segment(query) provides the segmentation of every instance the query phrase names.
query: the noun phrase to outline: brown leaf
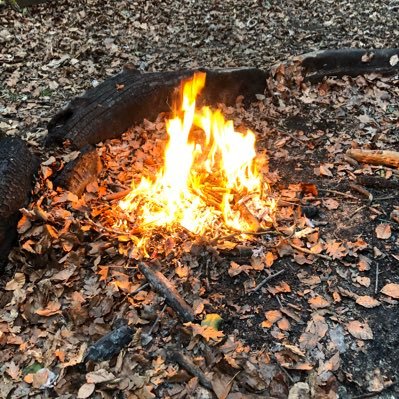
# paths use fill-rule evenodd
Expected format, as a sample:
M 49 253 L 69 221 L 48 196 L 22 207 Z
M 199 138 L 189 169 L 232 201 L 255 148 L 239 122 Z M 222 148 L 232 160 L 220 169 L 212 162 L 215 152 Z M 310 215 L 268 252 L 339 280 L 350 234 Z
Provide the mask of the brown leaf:
M 330 304 L 330 302 L 323 297 L 321 296 L 316 296 L 314 297 L 309 299 L 308 302 L 311 306 L 312 308 L 316 309 L 328 307 Z
M 330 210 L 334 210 L 338 209 L 339 205 L 339 202 L 331 198 L 330 198 L 323 200 L 323 204 L 326 208 Z
M 60 313 L 61 304 L 58 302 L 54 301 L 50 301 L 47 305 L 47 307 L 46 308 L 38 309 L 34 312 L 39 315 L 47 317 Z
M 88 384 L 94 384 L 107 382 L 111 381 L 115 379 L 115 375 L 109 372 L 104 369 L 99 369 L 99 370 L 87 373 L 86 376 L 86 380 Z
M 5 290 L 9 291 L 13 291 L 17 289 L 21 289 L 24 285 L 26 280 L 25 279 L 25 275 L 22 273 L 17 273 L 13 276 L 15 277 L 7 283 L 5 287 Z
M 218 399 L 226 399 L 231 389 L 232 385 L 232 378 L 226 375 L 223 375 L 218 373 L 213 375 L 212 380 L 212 388 Z
M 391 228 L 390 224 L 386 223 L 382 223 L 377 226 L 375 230 L 376 232 L 377 238 L 382 239 L 389 239 L 391 235 Z
M 77 398 L 80 399 L 86 399 L 90 397 L 94 391 L 95 389 L 95 384 L 89 383 L 84 383 L 80 388 L 78 392 Z
M 364 340 L 369 340 L 373 339 L 373 335 L 372 331 L 367 323 L 368 322 L 363 323 L 359 321 L 355 320 L 346 324 L 346 326 L 350 334 L 356 338 Z
M 381 293 L 396 299 L 399 299 L 399 284 L 393 283 L 388 283 L 390 284 L 386 284 L 381 290 Z
M 334 259 L 336 259 L 344 257 L 347 253 L 347 249 L 343 246 L 341 242 L 335 240 L 331 240 L 327 242 L 326 247 L 326 252 Z
M 372 308 L 376 307 L 380 305 L 380 302 L 374 298 L 373 298 L 370 296 L 364 295 L 366 296 L 360 296 L 356 299 L 356 303 L 364 307 L 368 308 Z

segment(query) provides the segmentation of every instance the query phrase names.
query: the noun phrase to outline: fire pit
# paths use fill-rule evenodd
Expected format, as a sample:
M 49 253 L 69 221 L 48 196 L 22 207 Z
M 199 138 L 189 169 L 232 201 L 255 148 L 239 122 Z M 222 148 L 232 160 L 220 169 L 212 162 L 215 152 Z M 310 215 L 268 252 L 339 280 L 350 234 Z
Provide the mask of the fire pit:
M 48 144 L 63 143 L 42 161 L 30 204 L 24 208 L 18 226 L 20 247 L 13 249 L 9 258 L 18 269 L 5 286 L 0 341 L 5 348 L 1 361 L 7 362 L 10 379 L 26 381 L 17 389 L 53 389 L 54 396 L 74 392 L 83 399 L 97 392 L 117 392 L 135 397 L 211 397 L 224 398 L 349 397 L 396 390 L 398 342 L 397 300 L 399 296 L 399 280 L 394 268 L 398 261 L 399 179 L 395 157 L 398 147 L 397 75 L 357 74 L 375 71 L 393 73 L 394 49 L 381 62 L 382 53 L 350 52 L 340 58 L 337 53 L 306 57 L 274 67 L 268 74 L 257 70 L 201 71 L 140 76 L 128 70 L 76 100 L 50 122 Z M 101 113 L 119 116 L 105 125 Z M 127 96 L 132 87 L 140 93 L 140 99 Z M 324 76 L 350 74 L 355 77 L 332 78 Z M 316 83 L 305 83 L 306 72 Z M 165 103 L 172 104 L 172 111 L 166 114 Z M 89 122 L 90 113 L 98 118 Z

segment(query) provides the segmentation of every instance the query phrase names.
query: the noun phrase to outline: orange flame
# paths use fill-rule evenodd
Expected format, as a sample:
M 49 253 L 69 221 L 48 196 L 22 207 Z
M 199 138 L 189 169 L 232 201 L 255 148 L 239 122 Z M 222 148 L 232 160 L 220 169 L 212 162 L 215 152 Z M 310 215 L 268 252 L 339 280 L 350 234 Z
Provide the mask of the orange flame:
M 134 218 L 136 227 L 142 232 L 147 232 L 152 228 L 160 226 L 169 227 L 178 224 L 196 234 L 203 234 L 221 221 L 229 228 L 243 232 L 254 231 L 270 223 L 275 204 L 273 200 L 267 197 L 270 191 L 267 183 L 263 182 L 256 164 L 255 135 L 249 130 L 244 134 L 234 131 L 233 121 L 226 121 L 219 110 L 213 111 L 208 107 L 196 108 L 196 98 L 205 85 L 205 73 L 198 72 L 189 80 L 184 83 L 180 110 L 174 112 L 174 117 L 166 122 L 166 129 L 169 137 L 164 156 L 164 164 L 155 177 L 154 181 L 144 176 L 137 186 L 133 185 L 131 192 L 119 203 L 119 207 Z M 257 219 L 256 215 L 261 214 L 261 218 Z

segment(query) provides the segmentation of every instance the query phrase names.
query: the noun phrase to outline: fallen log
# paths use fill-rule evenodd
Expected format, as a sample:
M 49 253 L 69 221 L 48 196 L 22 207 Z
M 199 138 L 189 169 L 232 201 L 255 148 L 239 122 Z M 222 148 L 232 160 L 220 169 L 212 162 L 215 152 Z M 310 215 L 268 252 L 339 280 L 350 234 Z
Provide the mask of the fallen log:
M 395 151 L 381 150 L 371 150 L 353 149 L 349 149 L 346 154 L 359 162 L 372 164 L 375 165 L 383 165 L 393 167 L 399 167 L 399 152 Z
M 305 54 L 293 58 L 301 61 L 304 77 L 311 82 L 318 82 L 327 76 L 335 76 L 340 77 L 345 76 L 356 76 L 369 73 L 390 74 L 397 72 L 399 69 L 399 63 L 395 61 L 394 56 L 399 54 L 399 49 L 395 48 L 381 49 L 359 49 L 343 48 L 345 49 L 323 50 Z
M 7 137 L 0 140 L 0 269 L 4 264 L 12 245 L 17 235 L 17 223 L 20 217 L 19 210 L 25 206 L 28 202 L 33 183 L 33 176 L 38 167 L 38 161 L 34 155 L 32 155 L 24 141 L 16 137 Z
M 139 265 L 139 269 L 141 273 L 145 276 L 148 282 L 158 293 L 164 297 L 170 306 L 174 309 L 181 319 L 185 322 L 193 322 L 195 317 L 192 309 L 178 292 L 168 279 L 158 270 L 156 270 L 156 265 L 149 265 L 142 261 Z
M 98 86 L 87 91 L 84 95 L 73 100 L 68 106 L 53 117 L 48 126 L 47 145 L 59 144 L 67 142 L 76 148 L 81 148 L 87 144 L 94 144 L 107 139 L 118 137 L 129 128 L 135 124 L 141 123 L 145 119 L 155 119 L 160 112 L 169 111 L 173 92 L 183 79 L 187 79 L 193 75 L 195 70 L 167 72 L 142 73 L 133 69 L 125 68 L 122 72 L 106 80 Z M 256 94 L 263 93 L 266 85 L 266 73 L 256 68 L 244 68 L 240 69 L 222 69 L 218 70 L 198 69 L 207 73 L 205 87 L 199 100 L 213 106 L 218 103 L 233 104 L 239 95 L 243 95 L 247 101 L 254 100 Z

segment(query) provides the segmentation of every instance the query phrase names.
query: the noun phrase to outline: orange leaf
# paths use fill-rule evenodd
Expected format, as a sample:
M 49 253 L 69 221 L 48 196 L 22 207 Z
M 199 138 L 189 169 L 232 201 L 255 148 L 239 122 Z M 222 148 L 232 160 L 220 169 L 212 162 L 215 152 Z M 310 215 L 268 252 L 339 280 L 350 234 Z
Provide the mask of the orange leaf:
M 387 284 L 381 289 L 381 291 L 382 293 L 393 298 L 398 299 L 399 299 L 399 284 L 391 283 Z
M 391 226 L 387 223 L 382 223 L 377 226 L 375 230 L 376 232 L 377 238 L 382 239 L 389 239 L 391 235 Z
M 356 303 L 364 307 L 368 308 L 372 308 L 376 307 L 380 305 L 380 302 L 374 298 L 373 298 L 370 296 L 364 295 L 366 296 L 360 296 L 356 299 Z
M 346 325 L 346 326 L 350 334 L 356 338 L 364 340 L 369 340 L 373 339 L 373 335 L 372 331 L 367 323 L 368 322 L 362 323 L 359 321 L 355 320 L 350 322 Z
M 311 306 L 311 307 L 316 309 L 328 307 L 330 304 L 331 303 L 324 298 L 325 297 L 320 296 L 316 296 L 314 297 L 309 299 L 308 302 Z
M 51 301 L 47 304 L 47 306 L 46 308 L 38 309 L 35 313 L 41 316 L 49 317 L 58 313 L 60 313 L 61 304 L 59 302 Z

